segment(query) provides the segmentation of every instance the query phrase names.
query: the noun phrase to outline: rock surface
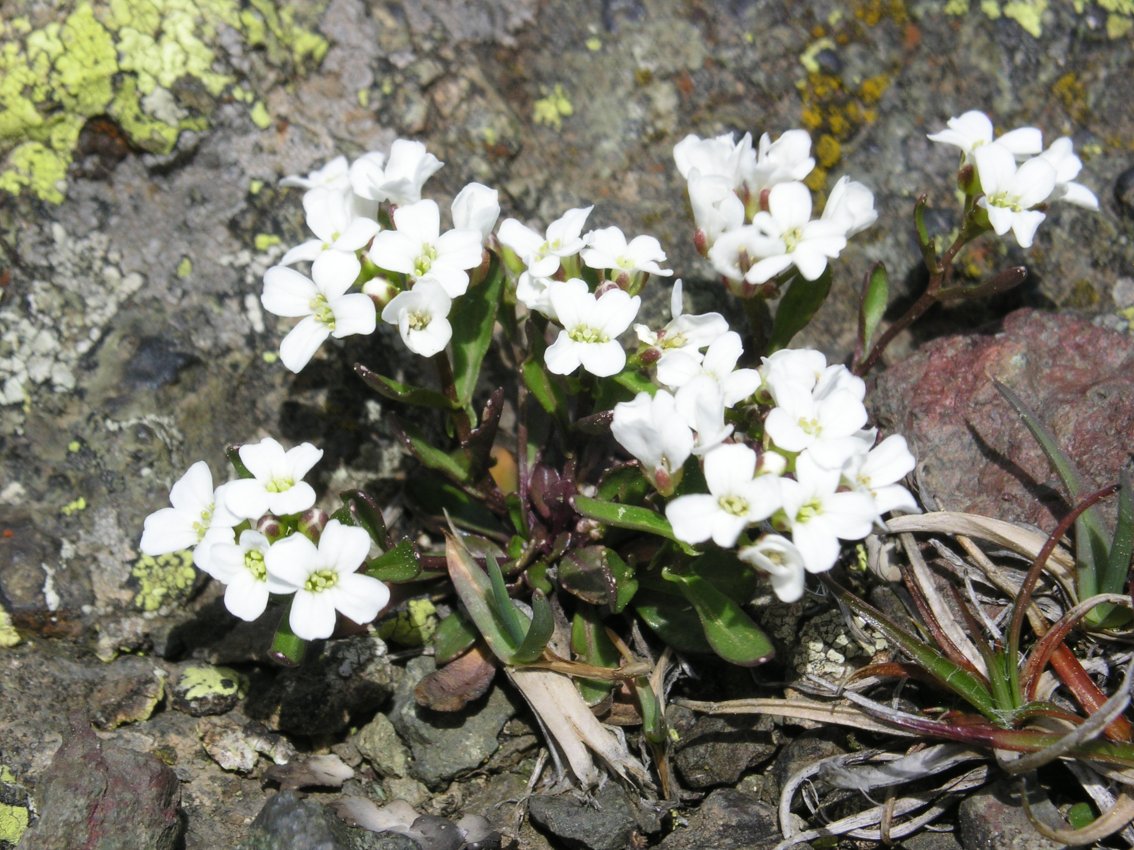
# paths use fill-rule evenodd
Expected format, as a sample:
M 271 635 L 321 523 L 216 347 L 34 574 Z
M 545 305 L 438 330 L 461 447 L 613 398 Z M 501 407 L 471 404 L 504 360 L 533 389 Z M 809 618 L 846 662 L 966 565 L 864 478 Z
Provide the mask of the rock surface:
M 685 135 L 811 128 L 829 180 L 846 171 L 874 188 L 882 219 L 853 242 L 836 270 L 833 295 L 803 340 L 841 358 L 852 340 L 853 296 L 872 261 L 886 261 L 899 298 L 918 282 L 908 220 L 913 199 L 926 190 L 934 228 L 951 228 L 953 154 L 925 140 L 952 114 L 985 108 L 1001 129 L 1034 122 L 1050 138 L 1071 133 L 1085 161 L 1081 180 L 1100 195 L 1100 214 L 1053 206 L 1030 253 L 996 242 L 971 255 L 962 271 L 974 281 L 1011 262 L 1029 265 L 1030 282 L 987 310 L 941 310 L 894 348 L 895 362 L 932 336 L 971 328 L 1018 305 L 1088 311 L 1093 322 L 1126 334 L 1134 321 L 1131 115 L 1122 81 L 1134 75 L 1130 15 L 1094 3 L 912 2 L 565 0 L 259 2 L 152 0 L 153 15 L 125 24 L 110 13 L 113 3 L 30 0 L 0 26 L 0 193 L 0 236 L 0 625 L 5 629 L 0 661 L 3 786 L 27 790 L 46 830 L 52 754 L 72 732 L 67 716 L 110 680 L 105 745 L 163 754 L 183 781 L 186 850 L 237 846 L 272 793 L 260 787 L 259 772 L 296 751 L 278 728 L 307 748 L 363 723 L 389 699 L 385 662 L 356 690 L 334 671 L 281 675 L 262 661 L 274 624 L 241 625 L 223 612 L 218 593 L 183 557 L 141 557 L 137 547 L 143 517 L 165 503 L 170 485 L 199 457 L 221 471 L 224 445 L 270 434 L 292 443 L 311 439 L 327 451 L 313 482 L 323 491 L 369 482 L 382 498 L 394 498 L 402 470 L 380 406 L 360 392 L 348 366 L 374 354 L 358 344 L 330 348 L 299 378 L 272 361 L 285 324 L 264 315 L 258 300 L 263 271 L 306 234 L 298 191 L 278 187 L 282 175 L 307 172 L 339 154 L 386 148 L 398 135 L 422 138 L 447 164 L 428 188 L 445 201 L 470 179 L 500 187 L 507 214 L 544 225 L 566 209 L 594 202 L 593 223 L 658 235 L 696 308 L 734 311 L 693 250 L 671 147 Z M 537 739 L 529 727 L 495 751 L 491 779 L 475 773 L 449 785 L 447 756 L 409 740 L 402 747 L 430 768 L 425 780 L 378 774 L 354 781 L 353 794 L 400 788 L 445 818 L 465 806 L 506 821 L 500 801 L 524 797 Z M 159 660 L 172 678 L 190 661 L 229 665 L 250 679 L 249 696 L 223 715 L 198 719 L 158 701 L 149 672 L 105 667 L 123 652 Z M 701 832 L 674 832 L 665 847 L 712 846 L 714 830 L 749 822 L 716 791 L 689 819 Z M 1087 473 L 1107 480 L 1114 467 L 1089 455 Z M 522 850 L 551 846 L 523 823 Z M 477 760 L 493 751 L 494 731 L 479 736 Z M 1050 485 L 1045 467 L 1027 466 L 1035 481 Z M 373 758 L 376 774 L 403 770 Z M 1103 362 L 1122 346 L 1109 336 Z M 313 710 L 320 686 L 333 696 Z

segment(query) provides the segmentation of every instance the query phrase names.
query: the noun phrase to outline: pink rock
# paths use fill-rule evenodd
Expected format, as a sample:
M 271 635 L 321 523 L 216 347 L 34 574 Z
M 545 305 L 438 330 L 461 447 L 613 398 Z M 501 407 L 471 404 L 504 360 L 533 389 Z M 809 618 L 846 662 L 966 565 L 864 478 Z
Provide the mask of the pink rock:
M 868 400 L 884 431 L 904 434 L 918 460 L 921 487 L 943 509 L 966 511 L 1004 519 L 1030 522 L 1049 532 L 1069 508 L 1064 487 L 1038 446 L 1007 401 L 994 389 L 993 378 L 1015 391 L 1056 436 L 1060 445 L 1076 464 L 1091 490 L 1115 482 L 1134 445 L 1134 340 L 1067 314 L 1022 310 L 1007 316 L 999 333 L 945 337 L 926 344 L 906 360 L 890 367 L 878 377 Z M 1114 498 L 1104 503 L 1112 516 Z

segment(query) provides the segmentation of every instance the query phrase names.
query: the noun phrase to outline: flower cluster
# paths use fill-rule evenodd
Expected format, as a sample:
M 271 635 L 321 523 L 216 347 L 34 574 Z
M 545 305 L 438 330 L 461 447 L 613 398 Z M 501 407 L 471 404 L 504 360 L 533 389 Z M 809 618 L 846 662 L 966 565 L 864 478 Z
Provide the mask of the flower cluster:
M 271 594 L 293 595 L 288 625 L 297 636 L 309 640 L 331 636 L 338 611 L 359 624 L 371 621 L 389 600 L 389 590 L 382 582 L 356 572 L 370 552 L 370 538 L 365 530 L 332 521 L 305 525 L 299 515 L 315 506 L 316 491 L 302 479 L 319 460 L 323 452 L 307 442 L 288 450 L 271 437 L 257 443 L 242 446 L 237 454 L 248 475 L 214 487 L 212 473 L 204 461 L 195 462 L 170 491 L 170 506 L 146 517 L 140 548 L 147 556 L 192 549 L 195 566 L 227 586 L 223 600 L 230 613 L 249 622 L 264 614 Z M 317 535 L 317 544 L 308 535 Z
M 697 328 L 700 333 L 665 351 L 657 361 L 656 379 L 664 388 L 615 405 L 611 430 L 617 441 L 637 459 L 645 476 L 663 496 L 672 496 L 679 487 L 691 457 L 699 457 L 706 493 L 685 490 L 667 503 L 665 513 L 678 540 L 695 545 L 711 540 L 718 546 L 737 549 L 740 559 L 770 574 L 776 595 L 790 602 L 802 596 L 805 572 L 828 571 L 837 561 L 841 540 L 860 540 L 890 510 L 916 511 L 915 501 L 899 482 L 913 469 L 914 459 L 901 435 L 891 435 L 879 443 L 876 429 L 866 428 L 865 383 L 840 365 L 827 365 L 824 355 L 809 349 L 783 350 L 763 359 L 760 369 L 736 368 L 742 352 L 740 337 L 716 314 L 690 316 L 679 313 L 680 288 L 675 287 L 673 326 Z
M 962 152 L 961 186 L 985 212 L 991 229 L 1001 236 L 1011 230 L 1020 247 L 1031 247 L 1037 228 L 1046 216 L 1042 209 L 1048 202 L 1060 200 L 1092 210 L 1098 210 L 1098 199 L 1088 188 L 1074 181 L 1083 167 L 1080 159 L 1074 154 L 1070 137 L 1060 137 L 1044 150 L 1041 130 L 1033 127 L 1018 128 L 994 138 L 993 125 L 988 116 L 979 111 L 970 111 L 948 120 L 946 129 L 927 136 L 930 140 L 959 148 Z
M 687 187 L 697 229 L 696 244 L 737 295 L 752 295 L 760 286 L 773 285 L 796 273 L 810 282 L 819 278 L 831 260 L 845 248 L 848 238 L 871 225 L 877 218 L 870 189 L 844 176 L 832 188 L 821 217 L 812 218 L 812 195 L 803 181 L 816 165 L 810 154 L 811 139 L 805 130 L 787 131 L 774 141 L 765 133 L 754 150 L 750 133 L 736 142 L 731 134 L 705 139 L 690 134 L 674 148 L 674 158 Z

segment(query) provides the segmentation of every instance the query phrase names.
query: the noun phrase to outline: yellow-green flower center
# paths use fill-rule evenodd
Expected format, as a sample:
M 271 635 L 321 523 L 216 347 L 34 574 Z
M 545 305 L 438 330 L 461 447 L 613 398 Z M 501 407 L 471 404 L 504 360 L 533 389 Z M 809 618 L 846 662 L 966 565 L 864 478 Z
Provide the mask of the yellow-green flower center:
M 785 247 L 785 251 L 789 253 L 795 250 L 795 249 L 803 237 L 802 229 L 799 226 L 785 231 L 782 235 L 782 239 Z
M 796 523 L 805 523 L 821 515 L 822 513 L 822 503 L 817 498 L 801 506 L 796 516 Z
M 423 245 L 422 252 L 415 260 L 413 273 L 414 277 L 421 277 L 427 274 L 437 257 L 437 252 L 435 247 L 431 245 Z
M 309 305 L 314 319 L 332 332 L 335 328 L 335 318 L 334 313 L 327 300 L 326 296 L 321 293 L 313 298 Z
M 718 502 L 719 507 L 725 512 L 735 516 L 745 516 L 748 512 L 749 507 L 747 500 L 741 496 L 734 494 L 730 494 L 719 497 Z
M 284 492 L 293 487 L 295 483 L 293 479 L 289 478 L 274 478 L 265 485 L 265 490 L 270 493 L 279 493 Z
M 316 593 L 325 591 L 331 589 L 338 583 L 339 576 L 336 570 L 324 568 L 311 573 L 307 578 L 304 584 L 304 589 L 309 592 Z
M 433 316 L 429 313 L 424 311 L 410 311 L 408 318 L 408 322 L 410 330 L 417 331 L 425 330 L 431 322 Z
M 267 573 L 264 556 L 262 552 L 258 550 L 250 550 L 245 553 L 244 560 L 245 567 L 253 576 L 258 581 L 265 581 Z
M 817 419 L 812 418 L 810 419 L 800 419 L 798 423 L 801 429 L 806 434 L 810 436 L 818 436 L 821 432 L 821 425 Z
M 204 538 L 205 533 L 209 530 L 215 507 L 215 503 L 211 503 L 200 513 L 200 519 L 194 522 L 192 526 L 199 540 Z
M 610 340 L 608 336 L 600 329 L 581 324 L 577 325 L 568 332 L 568 336 L 572 341 L 582 343 L 604 343 Z

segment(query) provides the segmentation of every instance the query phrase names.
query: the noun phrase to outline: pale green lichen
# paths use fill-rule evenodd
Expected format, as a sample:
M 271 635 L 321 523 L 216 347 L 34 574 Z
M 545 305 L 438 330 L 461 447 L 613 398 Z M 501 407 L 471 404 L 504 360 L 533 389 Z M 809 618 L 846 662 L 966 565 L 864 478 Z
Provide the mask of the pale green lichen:
M 551 126 L 557 129 L 561 128 L 563 118 L 571 116 L 574 111 L 573 106 L 561 84 L 556 83 L 552 90 L 543 89 L 544 97 L 534 102 L 533 119 L 534 123 Z
M 430 640 L 436 631 L 439 620 L 436 608 L 428 598 L 416 598 L 408 601 L 403 609 L 398 611 L 394 617 L 384 620 L 378 628 L 378 634 L 385 640 L 389 640 L 404 646 L 421 646 Z
M 243 696 L 247 688 L 247 678 L 228 667 L 193 666 L 185 669 L 178 683 L 178 688 L 187 700 L 196 700 L 213 695 L 228 696 L 235 694 Z
M 73 515 L 86 509 L 88 505 L 84 497 L 80 496 L 60 508 L 60 513 L 68 517 Z
M 255 235 L 254 240 L 254 244 L 257 251 L 263 252 L 276 245 L 281 244 L 282 240 L 278 235 L 272 234 L 260 233 Z
M 193 266 L 190 258 L 186 256 L 183 256 L 176 269 L 177 276 L 182 279 L 187 278 L 191 275 Z
M 205 129 L 214 102 L 236 86 L 236 75 L 225 70 L 214 44 L 223 28 L 235 30 L 249 48 L 263 49 L 273 64 L 304 67 L 321 60 L 328 47 L 326 40 L 300 23 L 299 9 L 307 19 L 315 19 L 326 2 L 293 5 L 263 0 L 56 0 L 56 19 L 39 26 L 23 15 L 0 21 L 0 190 L 15 194 L 27 191 L 44 200 L 57 203 L 64 199 L 66 173 L 81 131 L 90 118 L 104 115 L 117 122 L 133 144 L 152 153 L 171 152 L 181 131 Z M 270 124 L 264 105 L 249 91 L 250 114 L 259 127 Z
M 7 611 L 0 607 L 0 648 L 10 648 L 16 646 L 21 642 L 21 638 L 13 625 L 10 617 Z M 0 772 L 0 780 L 3 780 L 3 776 Z
M 197 576 L 192 560 L 192 551 L 186 550 L 157 556 L 142 555 L 133 565 L 131 574 L 138 584 L 134 605 L 146 612 L 154 612 L 166 605 L 187 601 Z
M 1050 6 L 1049 0 L 980 0 L 979 9 L 987 17 L 994 20 L 1004 17 L 1015 21 L 1026 31 L 1038 39 L 1042 34 L 1043 16 Z M 1090 4 L 1083 0 L 1069 0 L 1076 14 L 1083 14 L 1091 5 L 1107 13 L 1106 31 L 1109 38 L 1114 39 L 1124 37 L 1134 29 L 1134 0 L 1098 0 Z M 946 14 L 958 16 L 969 14 L 970 0 L 946 0 L 943 10 Z
M 29 825 L 29 810 L 24 806 L 4 804 L 0 803 L 0 842 L 4 842 L 13 847 L 17 845 Z

